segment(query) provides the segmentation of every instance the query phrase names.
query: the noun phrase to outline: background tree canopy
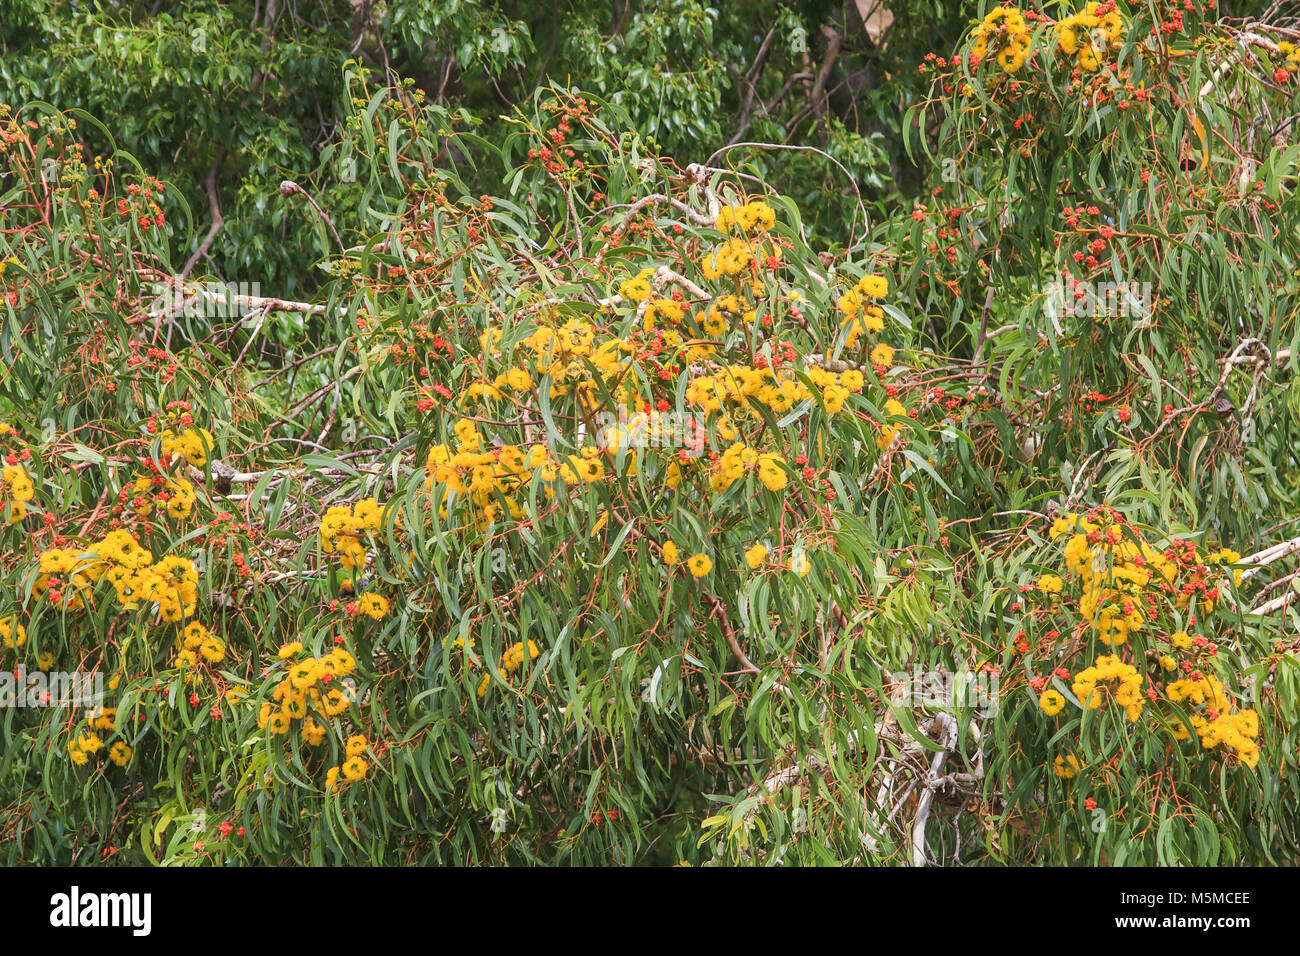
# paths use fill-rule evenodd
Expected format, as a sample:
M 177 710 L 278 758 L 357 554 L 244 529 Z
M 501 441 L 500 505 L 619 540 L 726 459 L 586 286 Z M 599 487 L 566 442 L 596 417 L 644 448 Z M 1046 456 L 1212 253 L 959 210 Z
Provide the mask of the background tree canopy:
M 435 103 L 467 112 L 489 143 L 501 140 L 517 113 L 547 81 L 578 86 L 622 107 L 651 150 L 698 162 L 720 147 L 750 140 L 826 147 L 882 210 L 923 187 L 922 176 L 901 149 L 900 118 L 928 86 L 915 67 L 928 49 L 945 49 L 967 24 L 967 13 L 938 0 L 891 5 L 893 21 L 886 34 L 878 33 L 883 4 L 746 2 L 712 6 L 692 0 L 645 3 L 356 2 L 87 3 L 7 0 L 0 28 L 0 98 L 13 104 L 36 100 L 83 109 L 108 122 L 114 143 L 183 193 L 202 227 L 178 256 L 187 258 L 211 221 L 209 203 L 214 196 L 226 222 L 204 265 L 216 274 L 254 277 L 286 293 L 315 289 L 321 279 L 309 265 L 327 251 L 313 228 L 275 199 L 282 178 L 300 181 L 342 221 L 359 200 L 347 166 L 329 159 L 347 151 L 343 125 L 352 106 L 342 88 L 344 64 L 354 59 L 412 81 Z M 754 155 L 741 149 L 731 154 L 808 208 L 809 225 L 826 245 L 840 245 L 849 190 L 844 172 L 817 154 Z M 478 171 L 473 186 L 487 190 L 500 183 L 499 166 Z M 103 152 L 109 143 L 92 139 L 86 145 Z M 874 24 L 867 29 L 859 5 Z
M 47 3 L 18 1 L 0 17 L 0 493 L 0 848 L 9 862 L 241 863 L 1275 864 L 1297 856 L 1297 556 L 1300 552 L 1297 207 L 1300 21 L 1281 8 L 1191 0 L 1096 4 L 758 3 Z M 60 696 L 60 674 L 100 680 L 93 704 Z

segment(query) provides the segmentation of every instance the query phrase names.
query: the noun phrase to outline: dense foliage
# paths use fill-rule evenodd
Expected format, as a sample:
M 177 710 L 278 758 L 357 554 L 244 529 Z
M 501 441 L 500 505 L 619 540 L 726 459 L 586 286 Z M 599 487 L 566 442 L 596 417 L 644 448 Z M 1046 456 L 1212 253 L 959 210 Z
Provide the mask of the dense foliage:
M 47 691 L 55 674 L 96 674 L 105 698 L 94 707 L 40 699 L 0 709 L 0 844 L 7 862 L 320 863 L 1278 864 L 1297 856 L 1297 483 L 1295 357 L 1300 286 L 1295 190 L 1300 26 L 1273 11 L 1253 23 L 1224 17 L 1209 2 L 1030 8 L 981 4 L 929 53 L 921 4 L 899 5 L 883 43 L 844 40 L 858 8 L 759 4 L 760 33 L 739 5 L 613 5 L 614 30 L 578 6 L 398 3 L 305 9 L 235 4 L 192 4 L 195 20 L 34 3 L 7 21 L 0 132 L 0 449 L 4 459 L 0 665 Z M 855 47 L 864 76 L 844 80 L 847 109 L 780 94 L 800 56 L 787 42 L 798 26 L 835 72 L 840 42 Z M 137 71 L 60 70 L 79 47 L 106 58 L 117 17 L 130 45 L 155 39 L 156 94 Z M 379 51 L 386 73 L 347 47 L 354 36 Z M 206 52 L 181 40 L 211 22 Z M 274 81 L 275 111 L 253 106 Z
M 352 58 L 412 80 L 436 103 L 468 114 L 482 138 L 498 144 L 512 129 L 544 80 L 578 85 L 627 111 L 629 125 L 656 151 L 703 160 L 716 148 L 755 141 L 822 147 L 835 159 L 805 150 L 772 156 L 739 144 L 727 154 L 802 203 L 822 242 L 841 244 L 847 169 L 870 199 L 897 202 L 899 178 L 915 184 L 917 173 L 900 148 L 899 118 L 925 91 L 914 66 L 933 43 L 954 40 L 966 23 L 962 10 L 941 0 L 896 1 L 886 44 L 876 25 L 882 4 L 766 1 L 711 5 L 695 0 L 633 3 L 628 0 L 580 0 L 566 4 L 488 0 L 332 0 L 306 5 L 273 0 L 187 0 L 175 3 L 77 2 L 73 0 L 5 0 L 0 9 L 0 102 L 72 105 L 110 122 L 106 135 L 84 131 L 91 150 L 122 148 L 179 190 L 202 225 L 171 237 L 179 266 L 200 248 L 216 209 L 225 223 L 199 261 L 217 275 L 265 283 L 285 295 L 320 285 L 311 263 L 331 251 L 325 236 L 275 193 L 284 177 L 300 181 L 349 229 L 362 201 L 344 121 L 354 108 L 343 88 L 343 67 Z M 460 167 L 478 193 L 496 190 L 502 167 L 473 141 L 461 141 L 456 150 L 477 161 L 474 172 Z

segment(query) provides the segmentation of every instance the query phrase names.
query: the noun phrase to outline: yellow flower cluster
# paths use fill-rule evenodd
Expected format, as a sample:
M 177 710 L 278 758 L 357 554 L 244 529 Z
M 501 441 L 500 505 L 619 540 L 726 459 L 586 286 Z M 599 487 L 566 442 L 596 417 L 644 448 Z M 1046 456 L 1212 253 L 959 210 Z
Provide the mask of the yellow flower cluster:
M 501 659 L 501 667 L 508 674 L 512 674 L 522 666 L 525 655 L 525 645 L 521 642 L 513 645 L 504 652 Z M 527 646 L 527 654 L 530 660 L 536 659 L 539 654 L 539 648 L 530 640 Z
M 1230 713 L 1232 704 L 1221 682 L 1212 674 L 1206 674 L 1198 679 L 1181 679 L 1170 684 L 1167 690 L 1170 701 L 1187 703 L 1198 710 L 1188 718 L 1203 747 L 1208 750 L 1222 744 L 1234 752 L 1241 762 L 1254 769 L 1260 759 L 1257 738 L 1259 734 L 1259 723 L 1257 711 L 1250 709 Z M 1188 740 L 1191 735 L 1184 724 L 1178 722 L 1174 729 L 1175 739 Z
M 26 629 L 12 614 L 0 619 L 0 645 L 13 650 L 19 649 L 26 643 L 27 637 Z
M 774 227 L 776 218 L 774 210 L 764 201 L 751 201 L 740 205 L 727 205 L 720 209 L 715 225 L 719 231 L 727 232 L 737 227 L 748 233 L 761 233 L 769 231 Z
M 22 465 L 5 465 L 1 474 L 3 488 L 0 494 L 9 510 L 8 524 L 13 524 L 22 520 L 26 514 L 26 504 L 34 498 L 34 485 Z
M 709 574 L 713 566 L 712 559 L 703 553 L 697 553 L 686 560 L 686 567 L 694 578 L 701 578 Z M 663 562 L 667 565 L 674 566 L 680 563 L 680 555 L 678 547 L 672 540 L 668 540 L 661 546 L 661 554 Z
M 652 285 L 650 279 L 654 272 L 652 268 L 645 268 L 636 276 L 623 282 L 619 288 L 619 294 L 622 298 L 639 303 L 649 297 L 652 291 Z
M 349 737 L 345 743 L 345 760 L 341 765 L 329 768 L 326 775 L 326 789 L 333 789 L 341 783 L 350 784 L 364 780 L 370 768 L 369 764 L 363 756 L 370 745 L 365 736 L 357 734 Z M 320 727 L 320 741 L 324 740 L 324 729 Z
M 1124 22 L 1117 9 L 1103 12 L 1103 4 L 1091 1 L 1082 12 L 1059 21 L 1057 27 L 1059 49 L 1068 56 L 1074 57 L 1077 67 L 1086 72 L 1095 72 L 1106 58 L 1109 51 L 1120 43 L 1125 33 Z
M 1240 581 L 1240 553 L 1224 547 L 1203 558 L 1194 542 L 1175 538 L 1161 551 L 1151 547 L 1121 514 L 1104 506 L 1082 514 L 1069 513 L 1054 520 L 1050 533 L 1052 539 L 1068 538 L 1064 553 L 1071 576 L 1081 578 L 1080 614 L 1095 627 L 1099 641 L 1115 647 L 1125 643 L 1135 634 L 1153 632 L 1159 646 L 1149 639 L 1139 644 L 1135 660 L 1151 659 L 1159 674 L 1184 671 L 1163 689 L 1168 701 L 1191 708 L 1190 727 L 1181 719 L 1171 718 L 1174 739 L 1189 740 L 1195 733 L 1206 750 L 1220 746 L 1252 769 L 1259 762 L 1259 718 L 1254 710 L 1233 711 L 1233 700 L 1222 682 L 1207 670 L 1216 652 L 1215 643 L 1177 628 L 1181 614 L 1168 623 L 1161 608 L 1186 609 L 1196 594 L 1201 602 L 1196 612 L 1209 614 L 1230 568 Z M 1144 691 L 1145 676 L 1116 656 L 1100 656 L 1094 665 L 1074 675 L 1072 689 L 1084 707 L 1097 710 L 1108 698 L 1124 708 L 1130 722 L 1139 719 L 1148 698 L 1160 702 L 1158 681 L 1152 691 Z M 1038 698 L 1041 709 L 1050 715 L 1059 713 L 1065 703 L 1055 690 L 1047 690 Z M 1065 581 L 1054 575 L 1042 575 L 1037 590 L 1049 595 L 1061 594 Z
M 629 385 L 621 382 L 630 363 L 630 356 L 637 347 L 621 339 L 611 338 L 597 345 L 598 328 L 589 322 L 571 319 L 555 326 L 542 325 L 520 343 L 525 352 L 518 360 L 533 365 L 533 379 L 549 376 L 552 382 L 549 394 L 552 400 L 572 394 L 593 404 L 600 390 L 591 372 L 592 367 L 600 374 L 603 386 L 620 398 L 624 404 L 630 404 L 632 393 Z M 665 346 L 675 347 L 681 344 L 681 337 L 675 333 L 665 333 Z M 658 314 L 673 315 L 672 310 L 666 306 L 653 310 L 647 308 L 651 324 Z M 501 331 L 492 329 L 493 335 L 484 339 L 493 351 Z M 643 298 L 649 297 L 650 289 L 647 281 Z M 646 282 L 639 276 L 636 282 Z
M 528 660 L 536 660 L 540 653 L 539 648 L 532 640 L 528 640 L 526 644 L 519 642 L 506 649 L 502 654 L 497 672 L 499 677 L 508 680 L 522 667 L 526 656 Z M 477 695 L 481 697 L 485 694 L 490 683 L 490 675 L 485 673 L 477 689 Z
M 1178 567 L 1161 552 L 1136 537 L 1137 531 L 1130 526 L 1121 527 L 1103 515 L 1098 521 L 1072 512 L 1055 520 L 1049 533 L 1054 540 L 1070 534 L 1064 553 L 1068 572 L 1083 579 L 1083 592 L 1079 605 L 1080 614 L 1096 628 L 1101 641 L 1110 646 L 1120 646 L 1128 641 L 1130 633 L 1142 630 L 1145 623 L 1142 598 L 1149 586 L 1159 578 L 1172 583 Z
M 351 695 L 345 690 L 330 685 L 354 672 L 356 664 L 354 656 L 341 646 L 320 658 L 314 657 L 292 661 L 304 651 L 300 642 L 294 642 L 281 648 L 279 658 L 287 663 L 287 674 L 272 691 L 271 702 L 263 703 L 256 721 L 259 727 L 270 731 L 272 735 L 288 734 L 295 720 L 303 721 L 301 733 L 304 742 L 315 745 L 324 739 L 323 730 L 313 713 L 329 718 L 338 716 L 347 711 L 352 702 Z
M 645 309 L 642 320 L 642 328 L 648 332 L 660 327 L 661 318 L 669 326 L 677 327 L 681 325 L 686 313 L 685 307 L 680 303 L 671 299 L 660 298 L 652 301 Z
M 1169 699 L 1178 702 L 1185 701 L 1195 706 L 1202 706 L 1217 712 L 1225 712 L 1230 708 L 1231 703 L 1221 682 L 1212 675 L 1206 675 L 1200 679 L 1182 679 L 1169 684 L 1168 691 Z
M 717 339 L 721 339 L 725 337 L 729 327 L 727 315 L 716 303 L 706 311 L 702 310 L 696 313 L 694 318 L 696 323 L 703 333 Z M 753 321 L 754 314 L 750 312 L 746 314 L 749 321 Z
M 1061 594 L 1063 587 L 1063 581 L 1059 576 L 1048 574 L 1044 574 L 1039 579 L 1037 583 L 1038 589 L 1046 593 L 1053 594 Z
M 133 753 L 133 749 L 123 741 L 117 741 L 105 750 L 105 745 L 100 733 L 111 734 L 116 731 L 116 708 L 99 708 L 86 718 L 86 723 L 90 725 L 90 729 L 79 733 L 68 744 L 69 757 L 76 766 L 85 766 L 92 756 L 106 756 L 115 765 L 121 767 L 128 763 Z
M 35 593 L 44 594 L 52 588 L 51 580 L 57 578 L 66 608 L 77 609 L 84 606 L 84 593 L 98 581 L 105 580 L 112 584 L 122 609 L 130 611 L 156 602 L 163 620 L 174 623 L 194 615 L 197 599 L 198 575 L 190 559 L 172 555 L 165 556 L 155 563 L 152 555 L 125 529 L 116 529 L 89 545 L 86 550 L 59 548 L 43 552 L 40 557 L 40 574 L 34 586 Z
M 888 294 L 888 283 L 884 276 L 869 274 L 863 276 L 854 286 L 840 296 L 836 302 L 844 317 L 840 327 L 848 329 L 844 347 L 852 349 L 866 332 L 877 333 L 884 330 L 884 311 L 877 303 Z
M 484 381 L 471 383 L 462 394 L 460 406 L 464 407 L 476 402 L 502 399 L 508 392 L 526 393 L 533 387 L 533 378 L 526 369 L 511 367 L 495 377 L 491 383 Z
M 1279 41 L 1277 45 L 1279 52 L 1285 56 L 1284 67 L 1288 72 L 1293 73 L 1300 72 L 1300 48 L 1288 41 Z
M 754 472 L 765 487 L 772 491 L 780 491 L 788 484 L 788 475 L 784 468 L 785 459 L 778 454 L 762 452 L 738 442 L 727 448 L 714 464 L 710 480 L 710 488 L 716 492 L 725 491 L 749 472 Z
M 375 534 L 383 529 L 386 518 L 385 509 L 373 498 L 366 498 L 358 501 L 351 507 L 344 505 L 330 507 L 322 517 L 319 526 L 319 533 L 322 550 L 326 553 L 337 553 L 343 566 L 351 572 L 364 567 L 368 552 L 360 539 L 360 535 Z
M 1204 748 L 1209 749 L 1219 745 L 1224 745 L 1234 752 L 1241 762 L 1252 769 L 1257 766 L 1260 754 L 1256 739 L 1259 732 L 1258 715 L 1253 709 L 1229 714 L 1223 714 L 1209 721 L 1203 726 L 1198 726 L 1196 717 L 1191 718 Z
M 1039 701 L 1040 709 L 1049 716 L 1054 716 L 1060 712 L 1064 707 L 1066 702 L 1064 697 L 1060 692 L 1053 689 L 1050 689 L 1043 692 L 1040 696 Z
M 73 763 L 79 766 L 83 766 L 87 764 L 91 756 L 100 753 L 104 746 L 102 739 L 95 733 L 82 733 L 68 743 L 69 756 Z
M 213 438 L 210 432 L 203 428 L 189 427 L 178 432 L 171 429 L 165 429 L 162 433 L 162 452 L 164 456 L 179 455 L 196 467 L 201 467 L 206 463 L 208 450 L 213 447 Z
M 809 387 L 790 374 L 779 374 L 768 368 L 755 368 L 747 365 L 733 364 L 717 370 L 712 374 L 701 374 L 692 378 L 685 392 L 687 402 L 707 413 L 718 412 L 724 413 L 717 422 L 719 437 L 732 440 L 738 433 L 735 423 L 755 416 L 749 401 L 755 401 L 777 414 L 784 413 L 801 401 L 811 398 L 813 394 Z M 828 414 L 835 414 L 842 410 L 849 395 L 862 390 L 865 382 L 861 372 L 850 370 L 840 374 L 814 367 L 807 370 L 807 377 L 819 391 Z
M 153 512 L 156 504 L 163 505 L 169 517 L 178 520 L 186 518 L 190 515 L 197 500 L 193 485 L 190 481 L 183 477 L 166 477 L 146 474 L 139 477 L 132 486 L 134 495 L 131 499 L 133 508 L 142 517 L 149 517 Z M 160 489 L 155 495 L 154 488 Z
M 212 664 L 220 663 L 225 657 L 226 646 L 202 624 L 195 621 L 185 626 L 179 635 L 180 649 L 177 656 L 177 664 L 187 668 L 195 666 L 200 659 Z
M 553 497 L 556 492 L 551 485 L 559 479 L 570 486 L 599 481 L 606 477 L 599 447 L 587 446 L 561 460 L 556 458 L 544 444 L 534 444 L 526 448 L 510 445 L 485 450 L 485 442 L 476 425 L 467 419 L 461 419 L 454 427 L 457 443 L 454 449 L 444 443 L 430 448 L 426 464 L 426 487 L 442 486 L 444 492 L 438 513 L 445 518 L 458 501 L 469 501 L 477 509 L 479 520 L 486 525 L 501 515 L 503 498 L 512 518 L 521 518 L 524 512 L 514 493 L 533 481 L 544 482 L 546 497 Z M 635 472 L 635 452 L 629 452 L 630 471 Z
M 881 424 L 878 429 L 877 444 L 882 449 L 888 449 L 900 432 L 898 428 L 889 424 Z M 884 408 L 886 414 L 892 417 L 907 417 L 907 410 L 900 402 L 891 398 L 886 401 Z
M 1082 706 L 1090 710 L 1098 709 L 1104 702 L 1103 692 L 1097 686 L 1113 681 L 1118 682 L 1112 690 L 1113 699 L 1117 705 L 1124 708 L 1128 720 L 1135 721 L 1140 717 L 1144 704 L 1142 685 L 1145 679 L 1134 667 L 1121 661 L 1117 656 L 1103 655 L 1091 666 L 1076 674 L 1072 683 L 1072 689 Z
M 975 30 L 975 41 L 971 51 L 971 56 L 981 62 L 991 54 L 996 57 L 999 66 L 1007 73 L 1015 73 L 1022 67 L 1031 50 L 1031 40 L 1028 27 L 1023 15 L 1017 7 L 1007 5 L 996 7 L 985 16 Z
M 751 201 L 741 204 L 728 205 L 721 208 L 715 221 L 716 228 L 723 232 L 742 232 L 741 236 L 734 236 L 722 242 L 699 262 L 704 277 L 710 280 L 740 275 L 757 261 L 780 260 L 780 250 L 777 243 L 760 241 L 758 237 L 768 232 L 775 226 L 776 216 L 771 206 L 762 201 Z M 746 236 L 756 237 L 752 243 Z
M 1207 556 L 1206 561 L 1231 565 L 1235 564 L 1241 560 L 1241 554 L 1233 549 L 1223 548 L 1218 551 Z M 1233 571 L 1233 580 L 1235 584 L 1240 584 L 1243 576 L 1244 569 L 1236 567 Z
M 782 416 L 800 401 L 817 399 L 830 415 L 843 411 L 850 396 L 866 387 L 863 372 L 854 369 L 838 375 L 816 367 L 808 369 L 806 380 L 795 376 L 793 349 L 782 344 L 748 363 L 718 364 L 714 359 L 718 344 L 697 338 L 697 332 L 724 339 L 732 317 L 757 324 L 758 300 L 768 292 L 760 281 L 743 282 L 693 315 L 678 297 L 660 297 L 655 291 L 654 270 L 645 269 L 619 286 L 621 299 L 637 303 L 638 324 L 627 338 L 612 337 L 606 328 L 576 319 L 549 318 L 544 308 L 538 326 L 505 356 L 502 331 L 492 328 L 480 335 L 484 361 L 500 357 L 502 372 L 469 385 L 472 397 L 495 401 L 512 387 L 550 380 L 550 399 L 574 398 L 581 418 L 616 411 L 629 422 L 606 428 L 597 436 L 597 448 L 585 447 L 566 457 L 545 446 L 504 444 L 469 417 L 454 423 L 454 438 L 430 448 L 426 465 L 428 488 L 441 485 L 440 515 L 467 505 L 477 527 L 504 516 L 522 518 L 524 490 L 540 480 L 549 499 L 559 491 L 551 485 L 559 479 L 571 487 L 602 480 L 613 462 L 635 474 L 643 467 L 645 445 L 702 450 L 707 436 L 737 447 L 710 463 L 709 481 L 716 488 L 726 488 L 751 468 L 768 489 L 779 490 L 789 482 L 779 453 L 746 448 L 739 438 L 764 421 L 763 409 Z M 670 413 L 665 400 L 673 376 L 688 375 L 686 398 L 693 411 L 704 411 L 684 436 L 674 415 L 670 440 L 648 443 L 633 439 Z M 765 232 L 776 220 L 771 208 L 760 202 L 729 207 L 721 217 L 722 226 L 752 234 Z M 654 472 L 675 489 L 683 481 L 692 459 L 670 450 L 671 459 Z M 739 269 L 756 250 L 744 236 L 734 236 L 715 259 L 737 258 L 724 271 Z M 861 295 L 884 296 L 888 283 L 877 275 L 860 281 Z M 883 344 L 872 355 L 884 365 L 893 361 L 893 350 Z M 518 413 L 515 409 L 483 417 L 501 418 Z M 787 300 L 801 303 L 802 295 L 791 290 Z
M 701 260 L 700 268 L 706 279 L 715 280 L 725 276 L 735 276 L 745 271 L 755 259 L 755 247 L 743 238 L 734 237 L 723 242 Z
M 1064 779 L 1072 779 L 1076 777 L 1082 768 L 1078 758 L 1072 755 L 1064 755 L 1058 754 L 1054 761 L 1054 771 L 1057 777 Z
M 387 598 L 375 593 L 367 593 L 359 597 L 357 601 L 358 612 L 376 620 L 382 619 L 389 612 L 389 603 Z

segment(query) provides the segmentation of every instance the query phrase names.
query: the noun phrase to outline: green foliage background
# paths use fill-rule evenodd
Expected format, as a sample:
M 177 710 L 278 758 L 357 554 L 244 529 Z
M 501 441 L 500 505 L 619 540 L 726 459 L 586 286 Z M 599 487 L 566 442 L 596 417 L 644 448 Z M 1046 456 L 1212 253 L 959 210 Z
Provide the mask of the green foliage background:
M 876 202 L 898 201 L 900 180 L 918 188 L 921 176 L 902 152 L 898 120 L 926 88 L 914 72 L 922 52 L 946 47 L 967 23 L 960 6 L 932 0 L 892 6 L 897 18 L 886 45 L 871 43 L 853 4 L 748 2 L 712 6 L 693 0 L 645 4 L 628 2 L 518 3 L 442 0 L 356 4 L 341 0 L 301 6 L 281 2 L 73 3 L 68 0 L 5 0 L 0 26 L 0 102 L 40 101 L 81 108 L 109 122 L 115 145 L 135 156 L 154 174 L 179 187 L 200 221 L 207 221 L 204 182 L 216 164 L 215 184 L 226 224 L 212 250 L 211 269 L 293 294 L 320 285 L 310 263 L 328 251 L 312 228 L 276 198 L 281 179 L 299 180 L 344 223 L 360 198 L 329 157 L 345 146 L 342 123 L 352 108 L 342 91 L 342 65 L 355 55 L 377 70 L 390 68 L 453 110 L 466 110 L 488 142 L 500 141 L 508 117 L 547 81 L 577 85 L 627 110 L 629 127 L 666 155 L 694 162 L 735 139 L 827 146 Z M 848 188 L 841 172 L 814 154 L 754 157 L 743 153 L 759 174 L 802 202 L 823 243 L 840 244 Z M 786 81 L 818 70 L 829 44 L 823 25 L 844 37 L 825 91 L 831 107 L 819 118 L 806 109 L 809 80 Z M 491 192 L 501 170 L 489 164 L 475 175 L 474 188 Z M 178 238 L 174 252 L 183 262 L 204 232 Z
M 1127 85 L 1153 91 L 1142 109 L 1087 101 L 1048 57 L 1017 90 L 993 65 L 943 64 L 991 4 L 897 3 L 883 42 L 871 42 L 854 5 L 388 2 L 384 5 L 4 3 L 0 100 L 36 126 L 0 167 L 6 300 L 0 406 L 33 454 L 37 512 L 4 531 L 5 612 L 27 621 L 28 645 L 4 664 L 52 661 L 125 675 L 114 691 L 120 736 L 135 748 L 127 767 L 77 767 L 65 758 L 74 715 L 61 708 L 0 713 L 0 845 L 9 863 L 902 863 L 921 860 L 967 864 L 1280 863 L 1297 856 L 1296 609 L 1269 605 L 1292 588 L 1284 558 L 1206 607 L 1172 608 L 1161 624 L 1213 628 L 1221 680 L 1261 711 L 1261 760 L 1255 771 L 1076 709 L 1048 721 L 1027 681 L 1073 656 L 1108 652 L 1086 629 L 1051 639 L 1022 590 L 1063 564 L 1047 532 L 1054 515 L 1107 503 L 1161 548 L 1177 537 L 1251 556 L 1293 536 L 1297 519 L 1297 281 L 1295 91 L 1263 52 L 1225 75 L 1215 69 L 1242 47 L 1239 10 L 1193 17 L 1159 54 L 1137 52 L 1166 4 L 1122 4 L 1132 30 L 1113 58 Z M 811 399 L 778 420 L 752 410 L 755 440 L 814 470 L 782 496 L 751 479 L 722 493 L 664 486 L 670 455 L 553 502 L 533 493 L 518 520 L 463 527 L 428 505 L 424 465 L 430 447 L 453 440 L 453 410 L 419 406 L 433 380 L 459 389 L 508 368 L 510 351 L 548 322 L 588 321 L 628 338 L 643 314 L 610 298 L 641 269 L 669 268 L 713 297 L 746 290 L 702 278 L 698 256 L 724 237 L 707 219 L 710 192 L 738 201 L 744 192 L 774 207 L 783 262 L 752 296 L 803 358 L 863 368 L 871 382 L 839 415 Z M 238 479 L 227 487 L 210 465 L 196 476 L 198 518 L 153 528 L 154 553 L 194 553 L 218 511 L 248 523 L 205 556 L 200 616 L 229 648 L 223 666 L 186 674 L 150 616 L 111 605 L 62 614 L 34 592 L 39 555 L 57 532 L 77 541 L 159 449 L 140 428 L 175 399 L 185 399 Z M 325 754 L 265 733 L 255 718 L 280 677 L 275 649 L 293 639 L 322 655 L 340 637 L 357 658 L 358 705 L 331 726 Z M 393 505 L 365 578 L 394 604 L 382 622 L 339 618 L 344 576 L 315 537 L 321 510 L 368 495 Z M 1049 283 L 1105 226 L 1119 235 L 1090 281 L 1147 282 L 1155 308 L 1149 323 L 1045 318 Z M 245 283 L 313 308 L 268 309 L 257 323 L 150 317 L 157 282 L 206 248 L 190 276 Z M 879 379 L 842 329 L 837 295 L 868 272 L 889 277 L 884 341 L 900 351 Z M 898 699 L 898 673 L 1000 670 L 999 711 Z M 582 406 L 542 390 L 498 434 L 522 445 L 533 427 L 572 452 Z M 550 174 L 531 157 L 579 95 L 593 108 L 566 143 L 587 166 Z M 142 229 L 113 205 L 148 174 L 166 180 L 166 228 Z M 331 794 L 321 780 L 351 732 L 371 740 L 374 775 Z M 665 572 L 659 551 L 666 536 L 713 554 L 708 580 Z M 541 655 L 480 696 L 479 679 L 512 643 L 534 640 Z M 648 358 L 637 366 L 646 394 L 684 409 L 688 374 L 661 387 Z M 757 540 L 771 541 L 787 567 L 753 575 L 739 556 Z M 724 335 L 723 352 L 752 360 L 766 334 L 739 325 Z M 1052 758 L 1072 743 L 1086 771 L 1070 783 L 1052 773 Z M 632 233 L 615 232 L 630 205 L 652 194 L 675 198 L 646 208 Z M 1295 21 L 1272 9 L 1266 35 L 1292 36 Z M 957 779 L 927 787 L 934 753 Z M 877 442 L 884 424 L 906 429 L 901 449 Z M 792 546 L 812 560 L 806 578 L 787 570 Z M 61 172 L 48 191 L 36 175 L 48 158 Z M 809 85 L 828 63 L 820 108 Z M 500 355 L 480 343 L 486 330 L 501 332 Z M 1072 227 L 1063 208 L 1098 207 Z M 213 199 L 224 221 L 207 248 Z M 887 413 L 894 393 L 918 416 Z M 607 408 L 614 385 L 592 373 Z

